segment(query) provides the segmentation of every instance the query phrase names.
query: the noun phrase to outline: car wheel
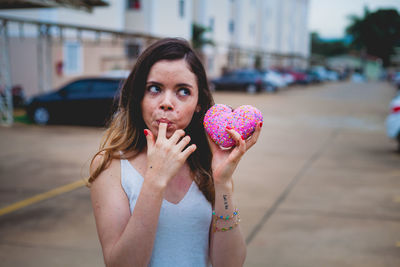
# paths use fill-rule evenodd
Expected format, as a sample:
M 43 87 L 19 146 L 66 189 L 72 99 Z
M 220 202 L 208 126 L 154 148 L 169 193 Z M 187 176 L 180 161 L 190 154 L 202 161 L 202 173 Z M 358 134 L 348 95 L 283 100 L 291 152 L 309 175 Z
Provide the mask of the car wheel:
M 249 93 L 253 94 L 257 92 L 257 86 L 254 84 L 249 84 L 246 88 L 246 92 Z
M 50 119 L 50 114 L 47 108 L 43 107 L 36 107 L 33 113 L 33 118 L 34 122 L 41 125 L 47 125 Z
M 400 154 L 400 133 L 397 138 L 398 151 Z
M 277 92 L 277 88 L 271 84 L 267 84 L 265 88 L 265 92 L 266 91 L 270 93 L 274 93 Z

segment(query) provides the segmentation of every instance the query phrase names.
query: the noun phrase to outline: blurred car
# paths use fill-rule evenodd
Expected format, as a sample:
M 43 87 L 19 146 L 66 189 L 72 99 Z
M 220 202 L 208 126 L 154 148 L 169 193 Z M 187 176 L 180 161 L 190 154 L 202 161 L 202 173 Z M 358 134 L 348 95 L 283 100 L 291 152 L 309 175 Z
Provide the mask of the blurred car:
M 398 73 L 395 73 L 392 79 L 393 84 L 395 85 L 397 89 L 400 89 L 400 72 L 396 72 Z
M 303 84 L 301 85 L 309 84 L 311 82 L 309 76 L 304 72 L 300 70 L 288 70 L 287 72 L 292 75 L 294 76 L 295 82 L 297 84 Z
M 295 83 L 295 77 L 291 74 L 281 70 L 274 70 L 282 76 L 287 85 L 291 85 Z
M 305 72 L 298 70 L 288 69 L 284 68 L 280 68 L 276 70 L 287 77 L 291 77 L 291 84 L 309 84 L 310 82 L 310 80 L 308 76 Z
M 86 125 L 96 125 L 103 126 L 107 121 L 113 112 L 115 100 L 118 94 L 118 90 L 124 79 L 120 78 L 96 77 L 98 78 L 83 78 L 70 82 L 58 90 L 51 92 L 38 95 L 30 99 L 26 108 L 28 117 L 35 123 L 43 125 L 53 123 L 81 124 Z
M 222 90 L 241 91 L 245 91 L 249 93 L 254 93 L 264 91 L 275 91 L 272 85 L 263 79 L 262 73 L 256 70 L 250 69 L 244 69 L 242 70 L 235 70 L 227 73 L 218 78 L 211 80 L 210 87 L 211 90 Z
M 351 76 L 350 78 L 352 82 L 359 83 L 366 82 L 366 80 L 365 76 L 360 73 L 356 72 L 354 72 Z
M 323 81 L 327 80 L 327 71 L 325 67 L 323 66 L 312 66 L 310 70 L 316 73 L 321 79 Z
M 324 80 L 323 79 L 319 73 L 311 69 L 307 70 L 306 72 L 309 78 L 311 84 L 312 83 L 320 83 Z
M 285 79 L 283 75 L 282 75 L 278 72 L 274 70 L 265 70 L 261 72 L 263 74 L 263 78 L 266 82 L 271 84 L 276 90 L 280 88 L 285 87 L 289 84 L 288 83 Z
M 391 112 L 388 116 L 386 120 L 386 125 L 387 135 L 391 138 L 396 139 L 398 143 L 398 149 L 400 153 L 400 93 L 391 101 L 390 106 L 390 112 Z
M 328 70 L 327 73 L 327 79 L 330 81 L 338 81 L 339 79 L 339 75 L 336 71 L 330 70 Z

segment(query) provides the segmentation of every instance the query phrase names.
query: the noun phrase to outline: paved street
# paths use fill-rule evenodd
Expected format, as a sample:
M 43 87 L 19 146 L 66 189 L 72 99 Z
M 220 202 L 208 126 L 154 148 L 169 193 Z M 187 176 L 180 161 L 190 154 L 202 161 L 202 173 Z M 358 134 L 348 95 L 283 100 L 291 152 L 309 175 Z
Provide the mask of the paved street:
M 259 108 L 264 114 L 263 130 L 257 145 L 251 149 L 242 161 L 235 175 L 235 196 L 241 215 L 241 226 L 248 244 L 246 266 L 301 267 L 319 266 L 330 267 L 355 267 L 400 266 L 400 154 L 395 151 L 396 143 L 385 136 L 384 122 L 390 100 L 395 94 L 395 89 L 387 83 L 346 83 L 340 82 L 308 87 L 292 87 L 275 94 L 248 95 L 241 93 L 215 93 L 215 101 L 236 107 L 245 104 L 250 104 Z M 48 194 L 45 200 L 36 203 L 32 197 L 80 180 L 86 176 L 90 157 L 97 149 L 103 129 L 86 127 L 62 126 L 48 126 L 44 127 L 17 124 L 10 128 L 0 127 L 0 212 L 14 203 L 28 199 L 25 206 L 0 216 L 0 266 L 48 267 L 59 266 L 104 266 L 95 228 L 88 188 L 84 187 L 60 193 Z

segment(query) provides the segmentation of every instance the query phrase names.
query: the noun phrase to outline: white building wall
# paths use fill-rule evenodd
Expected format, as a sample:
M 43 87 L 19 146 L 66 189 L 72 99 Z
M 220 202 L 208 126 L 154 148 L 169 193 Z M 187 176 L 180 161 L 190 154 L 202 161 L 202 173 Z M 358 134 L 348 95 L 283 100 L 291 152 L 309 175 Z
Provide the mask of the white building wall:
M 124 10 L 121 15 L 124 19 L 124 29 L 127 31 L 137 32 L 144 33 L 150 33 L 152 30 L 152 17 L 153 9 L 152 11 L 153 4 L 153 0 L 148 0 L 146 1 L 141 1 L 140 9 L 137 10 L 133 9 L 129 9 L 125 6 Z
M 264 17 L 260 19 L 262 26 L 259 40 L 260 48 L 264 51 L 280 55 L 289 54 L 295 54 L 305 57 L 309 57 L 309 44 L 308 21 L 308 10 L 309 0 L 270 0 L 266 1 L 263 1 L 259 8 L 263 11 L 259 13 Z M 294 62 L 291 60 L 280 60 L 279 57 L 266 59 L 267 65 L 289 65 Z
M 103 28 L 111 30 L 124 30 L 124 21 L 123 12 L 125 5 L 125 1 L 117 0 L 109 0 L 110 5 L 106 7 L 95 7 L 91 13 L 82 10 L 62 8 L 50 8 L 30 9 L 8 10 L 4 10 L 0 11 L 0 15 L 10 16 L 27 19 L 38 20 L 49 22 L 65 24 L 70 24 L 89 27 Z M 27 27 L 24 30 L 24 34 L 28 36 L 35 36 L 37 31 L 35 28 Z M 10 32 L 16 32 L 17 28 L 15 26 L 15 31 L 13 27 Z
M 110 6 L 95 8 L 92 13 L 65 8 L 49 9 L 14 10 L 0 11 L 0 15 L 14 16 L 31 19 L 117 30 L 123 30 L 144 33 L 161 37 L 182 37 L 190 41 L 192 21 L 208 27 L 213 26 L 213 30 L 207 36 L 215 42 L 216 46 L 209 46 L 204 49 L 206 70 L 211 77 L 220 75 L 223 68 L 239 66 L 228 62 L 230 47 L 239 47 L 245 50 L 259 50 L 264 52 L 276 54 L 299 54 L 305 57 L 309 57 L 308 7 L 310 0 L 184 0 L 184 16 L 180 17 L 179 10 L 180 0 L 142 0 L 140 10 L 127 9 L 126 0 L 109 0 Z M 246 53 L 233 61 L 243 66 L 252 66 L 256 56 L 250 53 Z M 291 65 L 294 61 L 283 61 L 276 57 L 268 57 L 263 62 L 265 66 Z M 124 59 L 124 44 L 119 48 L 106 57 L 118 60 Z M 30 31 L 36 36 L 37 28 L 24 25 L 24 34 L 28 36 Z M 87 68 L 90 59 L 84 55 L 84 73 L 91 71 Z M 76 40 L 76 31 L 71 31 L 72 40 Z M 231 20 L 234 24 L 234 30 L 230 33 L 230 26 Z M 142 49 L 146 46 L 145 42 L 139 43 Z M 60 60 L 63 58 L 54 56 L 54 60 Z M 15 29 L 18 30 L 18 25 L 14 24 Z M 89 50 L 83 50 L 86 55 Z M 130 42 L 137 42 L 137 40 L 130 40 Z
M 218 45 L 225 46 L 229 44 L 230 40 L 229 28 L 230 16 L 229 11 L 231 7 L 231 0 L 212 1 L 214 0 L 203 0 L 204 10 L 204 14 L 202 15 L 203 19 L 198 22 L 203 25 L 207 27 L 212 27 L 212 31 L 207 35 Z M 226 12 L 221 12 L 222 9 Z
M 299 26 L 298 41 L 299 53 L 300 53 L 306 57 L 309 57 L 310 55 L 311 50 L 310 45 L 310 36 L 308 27 L 309 17 L 309 11 L 308 13 L 309 7 L 309 0 L 301 0 L 300 3 L 301 3 L 299 9 Z
M 253 49 L 257 48 L 257 19 L 258 9 L 257 0 L 235 0 L 234 2 L 236 11 L 233 18 L 235 23 L 234 40 L 234 44 L 246 48 Z
M 184 0 L 184 11 L 182 17 L 179 13 L 180 0 L 153 0 L 154 5 L 153 12 L 153 26 L 151 34 L 158 36 L 165 37 L 181 37 L 190 40 L 192 35 L 191 33 L 193 17 L 192 8 L 192 0 Z
M 263 50 L 271 52 L 277 51 L 277 40 L 280 34 L 278 22 L 278 14 L 279 16 L 278 7 L 278 0 L 271 0 L 267 1 L 262 1 L 262 4 L 260 8 L 261 24 L 262 25 L 261 30 L 260 46 Z
M 127 9 L 125 11 L 125 30 L 144 33 L 160 37 L 180 37 L 189 40 L 191 39 L 191 30 L 193 18 L 192 7 L 192 0 L 183 0 L 184 10 L 184 14 L 182 17 L 179 11 L 181 0 L 145 0 L 141 1 L 141 6 L 139 10 Z
M 233 5 L 231 0 L 222 0 L 218 1 L 208 0 L 195 0 L 193 3 L 193 21 L 198 24 L 211 29 L 205 35 L 206 39 L 211 39 L 214 43 L 214 45 L 208 45 L 203 50 L 205 67 L 208 74 L 212 77 L 220 75 L 222 69 L 227 67 L 228 52 L 228 48 L 231 43 L 232 36 L 229 31 L 229 24 L 232 18 L 231 13 L 232 5 Z

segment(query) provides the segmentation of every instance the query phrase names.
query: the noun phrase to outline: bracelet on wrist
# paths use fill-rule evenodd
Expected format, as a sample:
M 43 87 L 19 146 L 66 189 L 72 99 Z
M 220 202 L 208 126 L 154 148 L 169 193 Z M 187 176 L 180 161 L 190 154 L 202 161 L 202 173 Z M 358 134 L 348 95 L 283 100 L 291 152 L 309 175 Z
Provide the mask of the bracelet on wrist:
M 238 216 L 236 221 L 235 222 L 235 223 L 228 227 L 229 226 L 225 227 L 217 227 L 216 222 L 214 224 L 214 232 L 223 232 L 228 231 L 233 229 L 238 225 L 240 221 L 240 217 Z
M 225 215 L 227 216 L 220 215 L 216 215 L 215 209 L 212 213 L 213 215 L 213 217 L 217 220 L 215 221 L 220 220 L 229 220 L 233 218 L 238 215 L 238 209 L 236 208 L 232 215 Z
M 215 219 L 213 225 L 213 232 L 223 232 L 228 231 L 233 229 L 239 224 L 240 220 L 238 209 L 235 209 L 235 210 L 231 216 L 227 215 L 228 216 L 218 216 L 214 210 L 213 212 L 213 216 Z M 236 217 L 236 219 L 232 225 L 228 226 L 221 227 L 217 227 L 217 221 L 226 222 L 235 219 Z

